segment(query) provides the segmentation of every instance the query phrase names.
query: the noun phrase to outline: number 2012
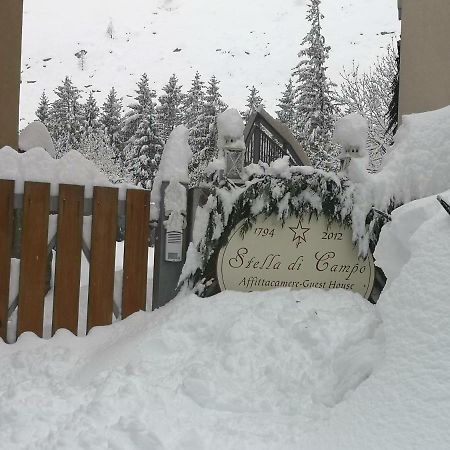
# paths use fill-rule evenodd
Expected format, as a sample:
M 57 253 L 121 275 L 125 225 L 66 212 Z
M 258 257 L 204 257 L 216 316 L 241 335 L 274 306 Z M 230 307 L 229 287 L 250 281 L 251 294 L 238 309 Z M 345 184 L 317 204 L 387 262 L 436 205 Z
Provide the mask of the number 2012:
M 342 240 L 343 238 L 343 234 L 339 232 L 334 233 L 330 232 L 321 232 L 323 233 L 322 238 L 322 240 Z

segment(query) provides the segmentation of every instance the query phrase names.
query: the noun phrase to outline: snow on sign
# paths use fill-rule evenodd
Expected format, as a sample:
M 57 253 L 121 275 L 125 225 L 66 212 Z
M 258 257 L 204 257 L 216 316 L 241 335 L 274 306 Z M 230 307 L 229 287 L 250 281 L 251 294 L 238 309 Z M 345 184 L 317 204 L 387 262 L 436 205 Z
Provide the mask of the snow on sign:
M 274 215 L 266 219 L 259 215 L 255 224 L 243 237 L 241 233 L 242 222 L 233 230 L 227 243 L 220 251 L 217 264 L 217 275 L 221 290 L 259 291 L 282 287 L 289 287 L 293 289 L 316 288 L 329 289 L 340 288 L 357 292 L 367 299 L 371 293 L 374 282 L 375 269 L 373 259 L 370 253 L 367 259 L 359 258 L 357 248 L 353 245 L 351 230 L 334 223 L 327 227 L 326 219 L 322 216 L 318 218 L 306 216 L 301 217 L 289 216 L 283 228 L 279 219 Z

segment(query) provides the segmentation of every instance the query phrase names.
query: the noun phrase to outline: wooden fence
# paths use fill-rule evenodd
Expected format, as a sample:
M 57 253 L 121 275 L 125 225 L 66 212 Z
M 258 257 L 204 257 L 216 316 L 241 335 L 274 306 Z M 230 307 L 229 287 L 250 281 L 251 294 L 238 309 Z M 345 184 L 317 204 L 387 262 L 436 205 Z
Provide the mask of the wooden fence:
M 47 257 L 56 243 L 56 253 L 52 321 L 52 335 L 62 327 L 78 334 L 81 261 L 83 250 L 90 261 L 86 332 L 95 326 L 112 324 L 114 297 L 115 258 L 118 217 L 125 216 L 125 231 L 123 273 L 123 284 L 120 311 L 115 314 L 117 318 L 125 318 L 136 311 L 145 310 L 146 304 L 149 225 L 150 221 L 150 191 L 131 189 L 126 192 L 126 200 L 119 202 L 118 189 L 111 187 L 93 187 L 93 198 L 85 198 L 83 186 L 60 184 L 58 197 L 51 196 L 49 183 L 26 182 L 23 195 L 14 194 L 14 181 L 0 180 L 0 337 L 7 341 L 8 319 L 16 305 L 9 305 L 11 261 L 14 235 L 13 219 L 15 210 L 22 210 L 20 265 L 17 322 L 17 332 L 10 341 L 24 332 L 31 331 L 42 338 L 44 323 L 44 300 L 46 293 Z M 83 240 L 83 216 L 92 216 L 90 249 Z M 48 237 L 50 214 L 57 214 L 56 236 Z

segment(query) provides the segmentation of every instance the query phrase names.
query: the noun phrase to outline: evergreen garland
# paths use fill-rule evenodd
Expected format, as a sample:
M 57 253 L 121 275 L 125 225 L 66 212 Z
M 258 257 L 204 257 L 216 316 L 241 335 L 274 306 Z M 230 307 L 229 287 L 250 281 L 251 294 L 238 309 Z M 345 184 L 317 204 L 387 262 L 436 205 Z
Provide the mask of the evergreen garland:
M 318 170 L 307 173 L 295 174 L 290 178 L 281 178 L 265 175 L 251 181 L 246 188 L 238 188 L 231 186 L 213 188 L 206 207 L 209 212 L 209 221 L 200 241 L 195 243 L 199 266 L 191 274 L 185 274 L 181 282 L 189 280 L 200 295 L 209 294 L 207 287 L 214 285 L 217 256 L 220 250 L 227 242 L 232 231 L 242 222 L 242 236 L 250 230 L 256 221 L 258 215 L 263 215 L 265 219 L 274 214 L 278 216 L 283 227 L 287 218 L 293 215 L 299 217 L 305 215 L 310 217 L 324 215 L 329 225 L 334 222 L 346 227 L 352 228 L 354 207 L 354 191 L 352 183 L 348 179 Z M 360 256 L 367 257 L 367 251 L 363 243 L 369 241 L 372 252 L 382 227 L 387 219 L 371 210 L 366 214 L 364 230 L 354 230 L 354 244 L 359 246 Z M 311 200 L 314 195 L 321 199 L 319 203 Z M 229 211 L 230 198 L 233 206 Z

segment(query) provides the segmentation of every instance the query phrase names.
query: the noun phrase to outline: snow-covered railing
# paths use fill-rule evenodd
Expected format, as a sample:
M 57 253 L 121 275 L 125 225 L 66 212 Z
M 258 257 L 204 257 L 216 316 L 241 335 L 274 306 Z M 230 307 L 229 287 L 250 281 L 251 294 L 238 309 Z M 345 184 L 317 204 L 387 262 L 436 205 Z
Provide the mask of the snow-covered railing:
M 147 262 L 150 216 L 150 191 L 128 188 L 125 200 L 119 200 L 119 188 L 94 186 L 92 198 L 85 198 L 85 187 L 79 185 L 59 184 L 57 196 L 51 194 L 50 183 L 25 182 L 24 194 L 15 194 L 15 180 L 0 180 L 0 335 L 6 342 L 8 331 L 8 319 L 17 302 L 17 330 L 8 341 L 12 341 L 23 332 L 30 331 L 42 337 L 44 318 L 44 300 L 46 293 L 46 279 L 49 256 L 56 243 L 55 275 L 52 319 L 52 334 L 62 327 L 78 334 L 81 261 L 83 251 L 90 262 L 89 273 L 89 286 L 86 331 L 98 325 L 106 325 L 112 322 L 114 305 L 120 303 L 114 312 L 117 318 L 124 318 L 146 307 L 147 277 Z M 125 216 L 125 230 L 122 297 L 121 302 L 114 298 L 115 258 L 118 221 L 120 216 Z M 18 210 L 22 219 L 20 238 L 20 264 L 18 297 L 11 302 L 10 288 L 12 248 L 18 225 L 13 222 Z M 52 223 L 50 214 L 57 214 L 56 227 Z M 92 221 L 84 220 L 84 216 L 92 216 Z

